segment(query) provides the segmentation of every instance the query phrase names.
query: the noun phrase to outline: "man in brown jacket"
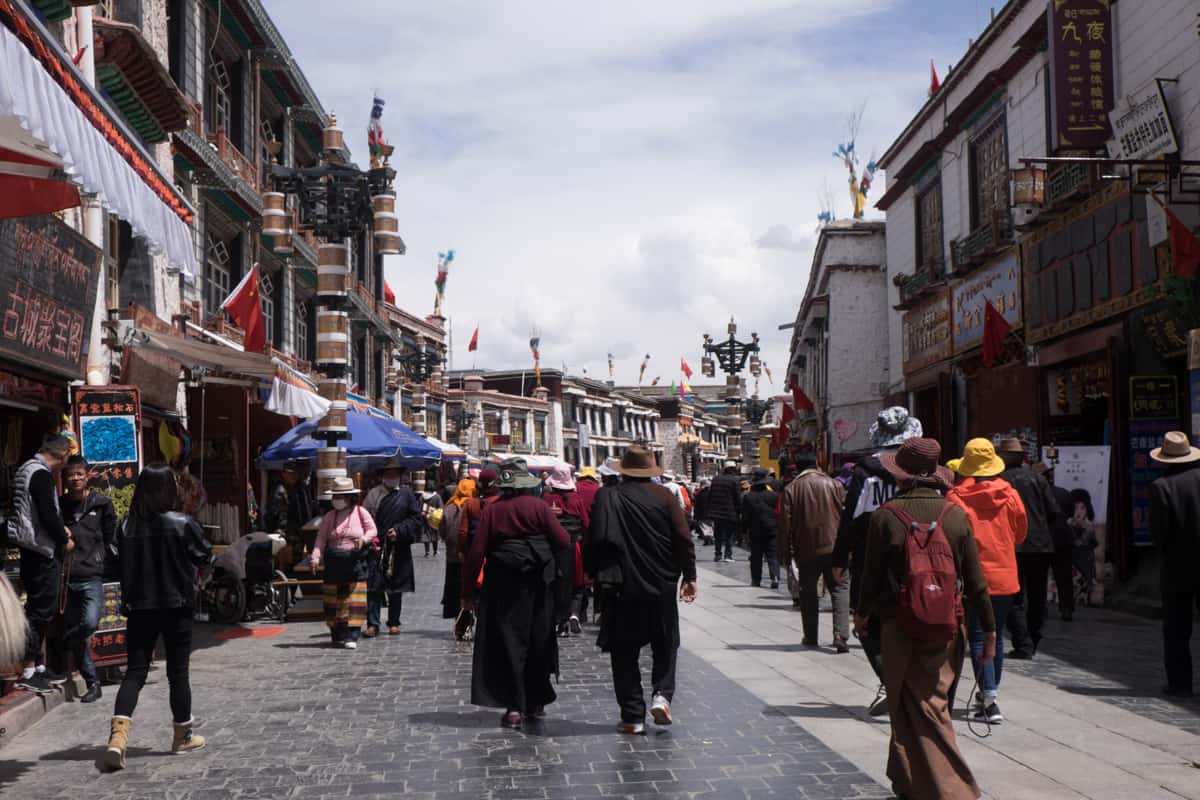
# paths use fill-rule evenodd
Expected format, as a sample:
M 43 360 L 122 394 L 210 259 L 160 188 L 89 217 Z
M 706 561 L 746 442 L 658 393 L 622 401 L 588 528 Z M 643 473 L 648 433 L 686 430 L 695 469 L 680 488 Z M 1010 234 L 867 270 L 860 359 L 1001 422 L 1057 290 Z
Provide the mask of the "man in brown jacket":
M 834 579 L 832 572 L 832 557 L 845 495 L 842 484 L 815 467 L 815 460 L 810 456 L 802 456 L 797 460 L 802 471 L 783 491 L 780 506 L 779 546 L 781 561 L 790 572 L 795 563 L 805 645 L 814 646 L 818 645 L 819 612 L 818 581 L 822 574 L 833 604 L 834 646 L 838 653 L 848 653 L 849 619 L 848 584 Z

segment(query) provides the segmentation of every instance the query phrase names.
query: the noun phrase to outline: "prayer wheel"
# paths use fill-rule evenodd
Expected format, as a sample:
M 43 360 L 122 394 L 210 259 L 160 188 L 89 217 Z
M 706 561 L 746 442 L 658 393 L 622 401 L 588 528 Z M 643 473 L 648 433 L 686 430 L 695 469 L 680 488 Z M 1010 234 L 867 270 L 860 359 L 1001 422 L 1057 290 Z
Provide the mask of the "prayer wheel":
M 321 397 L 330 401 L 345 401 L 347 393 L 347 384 L 345 379 L 324 379 L 319 382 L 319 392 Z
M 375 252 L 380 255 L 395 254 L 403 254 L 402 241 L 398 234 L 385 231 L 376 230 L 374 234 Z
M 330 311 L 322 308 L 317 311 L 317 362 L 324 365 L 344 365 L 349 363 L 350 325 L 348 312 Z
M 350 271 L 349 266 L 349 248 L 347 244 L 325 243 L 318 246 L 318 295 L 325 296 L 343 296 L 347 294 Z
M 344 401 L 333 401 L 326 415 L 319 422 L 317 427 L 318 433 L 329 432 L 343 432 L 347 430 L 346 417 L 347 413 L 347 403 Z
M 336 114 L 331 113 L 329 125 L 322 130 L 322 149 L 339 151 L 345 149 L 344 144 L 344 133 L 337 125 L 337 121 Z
M 395 213 L 395 194 L 380 194 L 372 196 L 372 205 L 374 213 Z
M 294 251 L 293 233 L 289 232 L 273 235 L 272 249 L 274 253 L 282 255 L 291 255 Z
M 337 447 L 324 447 L 318 448 L 317 455 L 317 467 L 320 475 L 320 470 L 338 470 L 344 475 L 346 468 L 346 461 L 347 455 L 345 449 Z

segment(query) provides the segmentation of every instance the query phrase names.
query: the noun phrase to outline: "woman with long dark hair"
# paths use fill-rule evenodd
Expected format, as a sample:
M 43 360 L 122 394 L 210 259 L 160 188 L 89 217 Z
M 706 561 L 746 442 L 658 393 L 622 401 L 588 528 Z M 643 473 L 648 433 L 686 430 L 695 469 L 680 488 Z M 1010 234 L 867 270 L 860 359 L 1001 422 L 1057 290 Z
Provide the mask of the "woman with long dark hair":
M 123 769 L 132 716 L 147 676 L 156 644 L 161 637 L 166 655 L 169 698 L 174 724 L 173 753 L 187 753 L 204 747 L 205 739 L 193 733 L 189 664 L 192 636 L 195 570 L 212 564 L 213 556 L 200 525 L 188 515 L 178 512 L 177 478 L 169 466 L 157 463 L 144 468 L 137 480 L 129 514 L 118 533 L 123 610 L 127 618 L 126 637 L 128 665 L 116 699 L 108 746 L 101 763 L 110 770 Z

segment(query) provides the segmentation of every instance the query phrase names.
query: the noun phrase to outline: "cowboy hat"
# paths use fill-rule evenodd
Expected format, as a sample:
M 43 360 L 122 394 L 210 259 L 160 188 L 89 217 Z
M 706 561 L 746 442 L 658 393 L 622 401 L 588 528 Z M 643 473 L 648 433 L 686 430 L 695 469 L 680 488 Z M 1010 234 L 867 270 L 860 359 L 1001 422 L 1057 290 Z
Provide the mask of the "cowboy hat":
M 1200 461 L 1200 449 L 1191 446 L 1187 435 L 1179 431 L 1171 431 L 1164 435 L 1162 446 L 1151 451 L 1150 456 L 1154 461 L 1165 464 L 1180 464 Z
M 355 484 L 353 479 L 349 477 L 336 477 L 329 491 L 331 496 L 358 494 L 361 492 Z
M 946 489 L 953 485 L 953 474 L 938 463 L 941 455 L 941 447 L 936 439 L 916 437 L 905 440 L 896 452 L 880 454 L 879 459 L 886 470 L 891 473 L 898 483 L 910 482 L 920 478 L 933 479 L 943 484 Z
M 1000 441 L 996 449 L 998 453 L 1017 453 L 1025 455 L 1026 451 L 1022 442 L 1019 438 L 1013 437 L 1009 437 Z
M 628 448 L 623 455 L 617 468 L 620 474 L 628 477 L 641 478 L 647 478 L 662 475 L 663 469 L 656 464 L 653 454 L 645 447 L 635 445 Z
M 498 465 L 497 470 L 499 478 L 496 485 L 500 488 L 511 489 L 531 489 L 537 487 L 541 483 L 540 479 L 529 472 L 526 461 L 521 458 L 511 458 L 503 461 Z
M 893 406 L 879 412 L 876 422 L 872 424 L 869 430 L 872 448 L 886 448 L 897 447 L 909 438 L 918 438 L 923 436 L 923 429 L 919 420 L 911 416 L 908 410 L 901 406 Z
M 550 488 L 565 491 L 573 491 L 576 487 L 576 483 L 572 473 L 572 466 L 565 464 L 560 464 L 554 467 L 546 479 L 546 485 Z
M 967 442 L 957 472 L 964 477 L 992 477 L 1005 471 L 1006 467 L 1005 463 L 996 453 L 995 447 L 991 441 L 985 438 L 976 438 Z

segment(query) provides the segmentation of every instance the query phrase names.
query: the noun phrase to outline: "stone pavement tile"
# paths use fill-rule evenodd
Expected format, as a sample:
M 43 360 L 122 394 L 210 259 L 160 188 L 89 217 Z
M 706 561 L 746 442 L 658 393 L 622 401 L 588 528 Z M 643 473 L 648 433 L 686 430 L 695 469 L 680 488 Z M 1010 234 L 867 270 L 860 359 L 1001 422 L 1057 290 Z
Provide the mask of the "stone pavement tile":
M 594 648 L 594 632 L 563 641 L 559 698 L 545 723 L 521 732 L 499 729 L 499 711 L 468 705 L 471 649 L 450 639 L 448 623 L 440 619 L 441 564 L 417 559 L 418 595 L 405 599 L 403 635 L 363 642 L 356 652 L 332 651 L 319 623 L 290 624 L 278 637 L 212 642 L 201 628 L 192 668 L 194 703 L 210 747 L 185 757 L 162 757 L 170 741 L 165 679 L 161 665 L 153 671 L 134 721 L 129 769 L 114 775 L 98 775 L 92 764 L 102 750 L 111 704 L 66 705 L 11 742 L 0 761 L 0 795 L 45 800 L 82 797 L 131 799 L 402 797 L 428 799 L 681 798 L 812 797 L 884 797 L 888 792 L 785 715 L 764 712 L 764 703 L 690 651 L 680 652 L 674 726 L 637 737 L 621 737 L 613 731 L 617 716 L 607 657 Z

